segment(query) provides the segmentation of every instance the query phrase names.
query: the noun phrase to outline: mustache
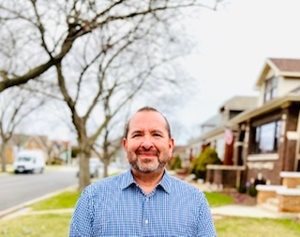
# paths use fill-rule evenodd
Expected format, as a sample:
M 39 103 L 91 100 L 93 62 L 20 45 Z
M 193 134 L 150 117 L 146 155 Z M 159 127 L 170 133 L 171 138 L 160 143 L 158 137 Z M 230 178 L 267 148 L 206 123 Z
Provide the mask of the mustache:
M 160 153 L 158 151 L 154 150 L 148 150 L 150 151 L 142 149 L 138 149 L 135 153 L 138 155 L 152 155 L 156 156 Z

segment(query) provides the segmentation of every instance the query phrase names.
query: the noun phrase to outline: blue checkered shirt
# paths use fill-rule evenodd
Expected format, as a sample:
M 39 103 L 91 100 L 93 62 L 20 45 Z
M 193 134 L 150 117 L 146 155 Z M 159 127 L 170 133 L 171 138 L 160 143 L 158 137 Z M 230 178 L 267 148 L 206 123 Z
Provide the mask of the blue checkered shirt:
M 154 191 L 149 194 L 145 194 L 134 180 L 130 171 L 129 171 L 118 176 L 110 177 L 89 186 L 83 191 L 74 211 L 70 227 L 70 237 L 85 237 L 116 236 L 129 237 L 140 236 L 188 236 L 195 237 L 197 236 L 210 237 L 216 236 L 214 225 L 207 201 L 203 193 L 194 187 L 176 178 L 171 176 L 166 172 Z

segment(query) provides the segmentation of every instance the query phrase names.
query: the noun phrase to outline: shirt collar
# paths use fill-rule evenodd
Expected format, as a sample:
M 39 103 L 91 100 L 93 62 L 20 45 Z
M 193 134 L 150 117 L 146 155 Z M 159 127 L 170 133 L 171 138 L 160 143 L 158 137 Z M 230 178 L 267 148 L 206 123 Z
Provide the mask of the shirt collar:
M 131 170 L 128 170 L 128 171 L 124 173 L 121 181 L 121 185 L 120 186 L 122 190 L 126 189 L 127 188 L 133 184 L 137 184 L 132 175 Z M 167 171 L 165 169 L 164 174 L 161 180 L 157 186 L 162 188 L 165 192 L 170 193 L 171 189 L 171 184 L 170 180 L 171 178 Z
M 131 185 L 133 184 L 137 184 L 136 183 L 132 175 L 131 170 L 129 170 L 123 174 L 122 177 L 120 185 L 121 189 L 123 190 L 127 188 Z

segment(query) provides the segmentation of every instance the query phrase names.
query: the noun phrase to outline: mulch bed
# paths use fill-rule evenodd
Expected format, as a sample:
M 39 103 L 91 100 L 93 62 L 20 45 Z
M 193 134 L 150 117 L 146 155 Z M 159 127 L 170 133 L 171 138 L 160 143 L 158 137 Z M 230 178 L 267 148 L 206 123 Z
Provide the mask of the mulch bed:
M 246 205 L 253 206 L 251 205 L 256 205 L 256 198 L 249 195 L 245 193 L 240 193 L 235 190 L 229 189 L 231 190 L 226 190 L 226 189 L 221 192 L 223 193 L 232 197 L 233 197 L 234 201 L 234 204 Z
M 232 197 L 233 197 L 234 201 L 234 204 L 247 205 L 251 206 L 256 205 L 256 198 L 249 195 L 245 193 L 240 193 L 235 189 L 225 189 L 220 193 L 223 193 Z M 187 177 L 187 173 L 185 172 L 177 172 L 176 175 L 179 178 L 183 180 Z

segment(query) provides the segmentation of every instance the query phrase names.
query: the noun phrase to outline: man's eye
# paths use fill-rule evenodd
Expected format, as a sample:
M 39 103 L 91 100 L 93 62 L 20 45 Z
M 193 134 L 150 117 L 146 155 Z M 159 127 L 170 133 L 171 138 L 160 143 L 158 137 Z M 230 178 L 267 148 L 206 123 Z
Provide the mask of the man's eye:
M 154 133 L 153 136 L 158 137 L 162 137 L 162 135 L 158 133 Z
M 141 134 L 133 134 L 131 137 L 133 138 L 141 136 Z

